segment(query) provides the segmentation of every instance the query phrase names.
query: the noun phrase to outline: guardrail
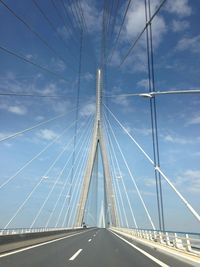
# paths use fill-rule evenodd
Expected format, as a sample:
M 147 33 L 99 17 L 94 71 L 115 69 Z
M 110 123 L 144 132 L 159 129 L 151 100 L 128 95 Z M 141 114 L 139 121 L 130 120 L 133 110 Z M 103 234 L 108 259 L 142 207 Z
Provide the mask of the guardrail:
M 149 241 L 155 242 L 169 247 L 178 249 L 182 251 L 185 251 L 200 255 L 200 233 L 191 233 L 173 232 L 171 231 L 165 232 L 154 230 L 145 230 L 135 229 L 121 228 L 111 227 L 111 230 L 113 230 L 123 235 L 124 234 L 129 237 L 131 238 L 135 237 L 141 239 L 145 239 Z
M 55 231 L 71 230 L 75 230 L 82 229 L 82 227 L 66 228 L 55 228 L 51 227 L 53 228 L 16 228 L 4 229 L 0 229 L 0 236 L 7 235 L 21 234 L 32 233 L 46 232 Z

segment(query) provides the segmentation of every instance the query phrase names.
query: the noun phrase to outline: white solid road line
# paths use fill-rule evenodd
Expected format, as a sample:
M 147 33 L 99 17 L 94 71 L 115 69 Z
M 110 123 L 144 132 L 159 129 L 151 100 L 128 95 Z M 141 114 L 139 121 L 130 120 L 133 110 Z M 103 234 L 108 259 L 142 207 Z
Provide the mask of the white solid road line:
M 69 260 L 69 261 L 73 261 L 80 253 L 82 250 L 83 249 L 79 249 Z
M 14 254 L 22 252 L 28 250 L 38 247 L 43 246 L 47 244 L 53 243 L 58 241 L 72 237 L 78 235 L 94 230 L 92 229 L 90 230 L 89 230 L 77 233 L 64 237 L 59 238 L 49 241 L 44 242 L 34 245 L 29 246 L 21 249 L 17 249 L 17 250 L 1 254 L 0 257 L 0 258 L 8 256 Z
M 112 233 L 125 242 L 134 248 L 138 251 L 140 252 L 153 261 L 159 265 L 159 266 L 164 267 L 170 267 L 170 266 L 164 263 L 148 253 L 140 248 L 136 246 L 122 237 L 115 233 L 116 232 L 111 231 Z

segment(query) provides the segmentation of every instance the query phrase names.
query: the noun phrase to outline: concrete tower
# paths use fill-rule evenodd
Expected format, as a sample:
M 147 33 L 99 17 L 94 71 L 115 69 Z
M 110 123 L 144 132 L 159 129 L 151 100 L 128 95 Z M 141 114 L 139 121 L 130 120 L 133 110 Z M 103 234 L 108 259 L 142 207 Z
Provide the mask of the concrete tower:
M 101 111 L 102 105 L 102 73 L 101 69 L 97 69 L 96 86 L 96 117 L 93 132 L 93 136 L 91 146 L 89 151 L 83 183 L 80 196 L 78 208 L 76 218 L 76 222 L 77 226 L 81 226 L 83 222 L 84 213 L 87 200 L 92 175 L 94 164 L 96 153 L 98 153 L 98 149 L 100 150 L 102 158 L 103 165 L 104 179 L 105 196 L 107 207 L 110 217 L 110 223 L 114 226 L 118 225 L 118 219 L 115 200 L 112 184 L 112 179 L 109 166 L 108 157 L 104 140 L 102 125 L 102 109 Z

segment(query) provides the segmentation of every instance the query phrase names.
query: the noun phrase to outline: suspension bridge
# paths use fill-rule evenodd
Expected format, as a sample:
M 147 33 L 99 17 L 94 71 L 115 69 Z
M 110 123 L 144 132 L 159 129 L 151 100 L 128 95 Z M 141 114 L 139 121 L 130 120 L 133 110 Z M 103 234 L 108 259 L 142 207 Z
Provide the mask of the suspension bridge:
M 0 139 L 1 152 L 0 203 L 0 267 L 33 266 L 173 266 L 200 266 L 200 219 L 199 210 L 198 171 L 190 170 L 176 179 L 179 159 L 185 162 L 179 166 L 190 164 L 196 169 L 194 154 L 198 154 L 198 130 L 192 128 L 184 133 L 192 135 L 193 139 L 174 138 L 170 135 L 163 136 L 170 124 L 169 112 L 175 112 L 178 121 L 180 107 L 184 107 L 191 116 L 198 105 L 199 90 L 198 86 L 188 89 L 173 89 L 157 90 L 156 81 L 158 69 L 155 62 L 156 30 L 161 23 L 161 12 L 174 12 L 176 4 L 166 0 L 160 1 L 128 1 L 112 0 L 108 1 L 54 0 L 41 1 L 37 0 L 13 1 L 0 0 L 1 24 L 5 26 L 1 30 L 2 40 L 0 44 L 1 62 L 0 108 L 2 113 Z M 122 90 L 112 84 L 132 84 L 132 76 L 140 77 L 128 68 L 139 62 L 129 60 L 137 58 L 140 52 L 145 59 L 145 68 L 144 74 L 147 79 L 142 80 L 140 90 Z M 142 27 L 135 30 L 134 40 L 129 45 L 121 40 L 126 38 L 127 30 L 132 19 L 136 24 L 142 21 Z M 175 151 L 175 143 L 192 146 L 190 151 L 172 152 L 162 143 L 161 138 L 172 143 Z M 184 124 L 182 129 L 199 125 L 197 116 Z M 162 118 L 162 108 L 172 109 Z M 181 5 L 189 9 L 188 1 L 180 1 Z M 146 122 L 149 128 L 141 128 Z M 166 151 L 169 157 L 163 160 Z M 166 126 L 160 131 L 160 124 Z M 171 124 L 176 129 L 176 121 Z M 177 158 L 173 160 L 173 152 Z M 195 182 L 191 179 L 195 175 Z

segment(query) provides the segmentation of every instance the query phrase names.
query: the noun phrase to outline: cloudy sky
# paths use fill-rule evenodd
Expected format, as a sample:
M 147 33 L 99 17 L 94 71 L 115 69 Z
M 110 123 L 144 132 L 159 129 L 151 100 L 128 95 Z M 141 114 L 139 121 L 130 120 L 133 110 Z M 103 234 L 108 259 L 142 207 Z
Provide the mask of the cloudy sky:
M 127 58 L 125 57 L 131 46 L 146 25 L 144 1 L 137 0 L 127 1 L 109 1 L 83 0 L 78 1 L 32 0 L 3 0 L 0 4 L 0 123 L 1 168 L 0 185 L 0 203 L 1 227 L 24 227 L 48 225 L 53 226 L 60 226 L 70 219 L 72 224 L 74 214 L 70 212 L 76 208 L 87 151 L 92 132 L 93 119 L 95 111 L 95 79 L 97 67 L 101 66 L 102 58 L 102 42 L 105 49 L 106 63 L 104 76 L 103 101 L 148 154 L 153 159 L 149 99 L 137 96 L 128 97 L 122 94 L 149 92 L 146 32 L 143 34 Z M 152 22 L 152 27 L 154 58 L 155 86 L 156 91 L 184 90 L 199 89 L 200 75 L 200 64 L 199 2 L 194 0 L 167 0 Z M 200 212 L 199 204 L 200 184 L 200 113 L 199 109 L 200 101 L 199 94 L 182 94 L 156 96 L 161 169 L 190 203 L 196 211 Z M 154 223 L 158 228 L 154 172 L 151 165 L 126 134 L 122 130 L 107 110 L 106 113 L 133 176 L 136 182 Z M 130 208 L 127 202 L 125 188 L 129 197 L 138 227 L 145 228 L 151 227 L 124 161 L 108 123 L 105 123 L 104 133 L 109 128 L 107 143 L 110 153 L 110 162 L 119 206 L 123 218 L 123 205 L 120 201 L 120 194 L 117 188 L 121 188 L 129 226 L 134 226 Z M 199 225 L 169 186 L 163 181 L 163 197 L 166 228 L 170 230 L 199 231 Z M 79 75 L 80 49 L 81 51 L 80 94 L 77 124 L 76 119 L 77 93 L 79 85 Z M 151 0 L 151 15 L 156 11 L 161 1 Z M 75 159 L 72 152 L 74 147 L 74 134 L 77 126 L 77 131 Z M 81 48 L 81 20 L 84 16 L 84 28 Z M 71 179 L 75 190 L 70 189 Z M 102 38 L 102 26 L 106 29 Z M 5 97 L 6 93 L 16 95 Z M 19 133 L 10 139 L 6 137 Z M 19 96 L 28 94 L 33 96 Z M 126 225 L 125 218 L 122 224 Z M 102 171 L 100 167 L 100 180 Z M 123 22 L 126 9 L 127 13 Z

